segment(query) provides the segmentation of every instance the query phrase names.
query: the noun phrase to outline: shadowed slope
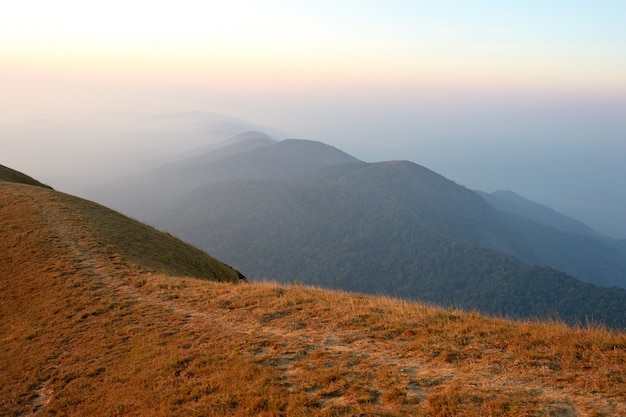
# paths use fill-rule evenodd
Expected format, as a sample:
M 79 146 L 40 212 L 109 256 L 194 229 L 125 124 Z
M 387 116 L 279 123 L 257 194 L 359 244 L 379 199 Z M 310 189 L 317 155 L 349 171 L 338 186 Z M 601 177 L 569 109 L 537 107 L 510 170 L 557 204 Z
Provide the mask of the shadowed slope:
M 534 202 L 524 198 L 511 191 L 497 191 L 489 193 L 477 191 L 491 206 L 500 211 L 508 212 L 526 217 L 540 224 L 552 227 L 561 231 L 589 236 L 596 238 L 601 238 L 600 234 L 582 222 L 557 212 L 549 207 Z
M 22 173 L 2 165 L 0 165 L 0 181 L 19 183 L 47 188 L 51 189 L 51 187 L 47 186 L 32 178 Z

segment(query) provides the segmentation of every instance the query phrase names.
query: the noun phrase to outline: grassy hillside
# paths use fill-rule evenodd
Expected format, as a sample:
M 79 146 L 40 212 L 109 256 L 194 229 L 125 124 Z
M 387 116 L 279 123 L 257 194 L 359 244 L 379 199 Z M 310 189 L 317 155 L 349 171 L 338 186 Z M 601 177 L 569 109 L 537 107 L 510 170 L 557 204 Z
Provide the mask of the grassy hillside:
M 49 186 L 45 185 L 34 179 L 22 173 L 2 165 L 0 165 L 0 181 L 19 183 L 31 185 L 38 186 L 46 188 L 50 188 Z
M 158 231 L 97 204 L 48 189 L 15 183 L 0 182 L 0 223 L 2 227 L 4 244 L 14 244 L 11 251 L 4 254 L 10 262 L 14 257 L 29 260 L 20 253 L 12 255 L 13 251 L 40 250 L 58 244 L 74 252 L 80 261 L 76 268 L 97 268 L 101 265 L 112 264 L 120 268 L 130 268 L 137 271 L 187 276 L 223 281 L 238 282 L 238 272 L 190 245 L 170 235 Z M 38 259 L 38 263 L 49 259 Z

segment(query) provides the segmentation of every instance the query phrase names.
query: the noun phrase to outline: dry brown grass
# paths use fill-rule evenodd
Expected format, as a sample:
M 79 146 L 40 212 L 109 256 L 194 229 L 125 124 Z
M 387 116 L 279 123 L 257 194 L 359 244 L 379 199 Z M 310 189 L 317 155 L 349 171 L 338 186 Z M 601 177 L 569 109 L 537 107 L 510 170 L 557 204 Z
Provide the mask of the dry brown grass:
M 0 416 L 50 415 L 243 416 L 409 416 L 626 416 L 626 335 L 599 328 L 571 328 L 559 323 L 514 322 L 388 298 L 329 291 L 299 285 L 281 286 L 271 282 L 236 285 L 147 272 L 120 254 L 91 245 L 90 228 L 76 232 L 49 218 L 60 206 L 52 210 L 41 195 L 24 186 L 0 186 L 0 271 Z

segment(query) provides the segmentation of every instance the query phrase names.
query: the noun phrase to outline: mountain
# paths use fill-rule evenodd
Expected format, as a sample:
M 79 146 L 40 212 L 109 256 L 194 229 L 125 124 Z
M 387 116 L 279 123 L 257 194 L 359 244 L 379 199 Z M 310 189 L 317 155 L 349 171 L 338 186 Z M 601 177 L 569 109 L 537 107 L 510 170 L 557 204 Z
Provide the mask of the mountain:
M 351 176 L 352 186 L 367 189 L 376 184 L 377 189 L 387 189 L 419 215 L 419 221 L 435 232 L 458 241 L 478 245 L 511 255 L 531 265 L 549 266 L 587 282 L 608 287 L 615 286 L 626 288 L 626 258 L 615 242 L 596 233 L 576 233 L 577 227 L 587 232 L 591 229 L 571 219 L 560 220 L 564 225 L 573 224 L 569 230 L 561 230 L 553 225 L 535 221 L 532 215 L 528 217 L 507 211 L 502 211 L 490 204 L 486 205 L 476 193 L 462 187 L 434 172 L 418 165 L 406 162 L 394 162 L 380 165 L 373 164 L 371 169 L 355 170 Z M 344 180 L 338 168 L 318 177 L 313 177 L 312 181 L 325 181 L 335 176 Z M 370 195 L 375 197 L 379 191 L 374 190 Z
M 222 270 L 224 279 L 239 281 L 231 269 L 179 241 L 87 201 L 41 187 L 0 180 L 0 346 L 0 416 L 99 416 L 104 415 L 163 416 L 304 416 L 355 415 L 400 417 L 409 415 L 522 416 L 626 415 L 626 335 L 601 328 L 570 328 L 561 323 L 516 322 L 380 296 L 328 291 L 300 285 L 284 286 L 269 282 L 240 285 L 215 280 Z M 189 271 L 193 257 L 218 269 Z
M 515 240 L 527 242 L 527 250 L 518 252 L 508 252 L 527 262 L 548 265 L 573 275 L 585 281 L 606 286 L 626 287 L 626 277 L 623 272 L 626 267 L 626 254 L 617 240 L 600 235 L 584 223 L 560 214 L 548 207 L 528 200 L 512 192 L 499 191 L 490 194 L 478 192 L 490 205 L 500 212 L 509 229 L 516 231 Z
M 589 236 L 596 238 L 601 238 L 600 234 L 582 222 L 557 212 L 549 207 L 526 199 L 511 191 L 500 191 L 488 193 L 477 191 L 491 206 L 500 211 L 520 215 L 532 220 L 537 223 L 557 229 L 565 232 Z
M 544 227 L 524 217 L 503 212 L 503 217 L 509 225 L 510 229 L 515 231 L 516 239 L 526 242 L 529 250 L 524 253 L 519 253 L 518 257 L 526 262 L 543 265 L 548 265 L 568 273 L 582 280 L 607 287 L 614 286 L 626 288 L 626 258 L 615 242 L 609 240 L 565 232 L 549 227 Z
M 217 160 L 239 153 L 251 150 L 277 142 L 264 132 L 247 131 L 231 137 L 215 145 L 211 145 L 189 151 L 185 157 L 180 160 L 188 158 L 187 164 L 192 164 L 193 161 L 200 162 L 207 162 L 213 160 Z
M 324 167 L 339 164 L 357 162 L 357 159 L 331 146 L 316 141 L 288 139 L 242 152 L 237 152 L 241 142 L 236 142 L 229 146 L 218 149 L 212 152 L 163 167 L 152 171 L 156 177 L 161 177 L 164 181 L 166 177 L 175 178 L 178 183 L 182 182 L 185 187 L 191 188 L 211 182 L 216 182 L 246 178 L 269 179 L 279 179 L 297 177 Z
M 101 202 L 127 214 L 150 222 L 162 212 L 162 208 L 196 188 L 209 183 L 248 178 L 277 179 L 296 178 L 318 169 L 337 164 L 359 162 L 357 159 L 331 146 L 319 142 L 304 140 L 285 140 L 278 142 L 269 141 L 263 136 L 247 134 L 243 136 L 236 136 L 227 141 L 227 145 L 175 163 L 166 165 L 115 181 L 99 187 L 93 187 L 84 194 L 89 198 Z

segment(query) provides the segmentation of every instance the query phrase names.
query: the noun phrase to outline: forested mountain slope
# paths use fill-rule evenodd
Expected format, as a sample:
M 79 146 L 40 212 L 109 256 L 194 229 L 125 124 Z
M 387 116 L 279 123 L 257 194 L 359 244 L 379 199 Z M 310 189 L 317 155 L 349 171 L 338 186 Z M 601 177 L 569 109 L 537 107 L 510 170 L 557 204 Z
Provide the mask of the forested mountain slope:
M 557 229 L 566 232 L 590 236 L 596 238 L 600 238 L 600 234 L 582 222 L 557 212 L 549 207 L 526 199 L 511 191 L 501 191 L 488 193 L 477 191 L 485 200 L 497 210 L 519 215 L 532 220 L 537 223 Z

